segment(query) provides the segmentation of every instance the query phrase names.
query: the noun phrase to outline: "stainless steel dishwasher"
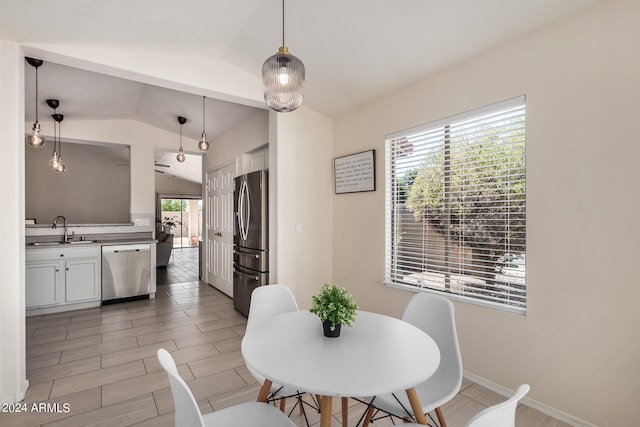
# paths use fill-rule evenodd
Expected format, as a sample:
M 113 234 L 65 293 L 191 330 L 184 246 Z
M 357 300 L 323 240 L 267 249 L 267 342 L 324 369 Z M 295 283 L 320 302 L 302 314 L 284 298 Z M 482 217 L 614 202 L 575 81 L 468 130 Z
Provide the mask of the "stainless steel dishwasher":
M 136 299 L 148 297 L 150 292 L 151 262 L 151 251 L 150 244 L 132 244 L 128 245 L 102 246 L 102 299 L 103 303 L 117 302 L 126 299 Z

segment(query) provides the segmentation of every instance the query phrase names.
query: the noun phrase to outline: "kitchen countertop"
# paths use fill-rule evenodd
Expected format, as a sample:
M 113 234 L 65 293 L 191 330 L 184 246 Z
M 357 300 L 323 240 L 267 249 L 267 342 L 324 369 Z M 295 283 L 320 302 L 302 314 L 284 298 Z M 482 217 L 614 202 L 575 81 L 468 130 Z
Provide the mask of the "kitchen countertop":
M 35 245 L 32 243 L 26 243 L 26 249 L 43 249 L 79 247 L 104 246 L 122 245 L 133 244 L 157 243 L 157 240 L 152 238 L 122 238 L 120 239 L 116 239 L 90 240 L 86 242 L 82 242 L 77 240 L 68 243 L 52 244 Z M 60 240 L 43 240 L 45 243 L 58 241 Z

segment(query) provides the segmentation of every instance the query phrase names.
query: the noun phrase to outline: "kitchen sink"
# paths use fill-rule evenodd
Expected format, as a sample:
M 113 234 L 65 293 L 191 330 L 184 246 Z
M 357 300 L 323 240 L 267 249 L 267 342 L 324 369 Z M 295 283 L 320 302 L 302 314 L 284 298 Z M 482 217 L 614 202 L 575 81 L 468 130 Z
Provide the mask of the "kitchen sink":
M 31 245 L 36 246 L 51 246 L 62 245 L 66 243 L 64 242 L 59 241 L 56 241 L 52 242 L 37 242 L 31 243 Z
M 97 242 L 97 240 L 77 240 L 79 241 L 61 242 L 63 241 L 43 242 L 37 242 L 31 243 L 31 245 L 36 246 L 52 246 L 63 245 L 67 244 L 74 245 L 93 244 Z

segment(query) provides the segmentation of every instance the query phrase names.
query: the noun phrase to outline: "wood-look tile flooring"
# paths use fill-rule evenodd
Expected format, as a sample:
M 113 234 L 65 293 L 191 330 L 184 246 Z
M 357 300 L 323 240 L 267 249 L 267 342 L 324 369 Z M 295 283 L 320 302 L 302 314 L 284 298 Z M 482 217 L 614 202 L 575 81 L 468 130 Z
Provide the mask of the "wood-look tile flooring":
M 199 403 L 202 412 L 206 413 L 239 403 L 256 400 L 259 386 L 244 364 L 240 348 L 247 320 L 235 311 L 229 298 L 206 284 L 192 282 L 158 287 L 157 298 L 90 309 L 27 318 L 27 375 L 30 385 L 25 401 L 28 413 L 0 414 L 0 427 L 63 426 L 173 426 L 173 403 L 167 378 L 156 360 L 156 350 L 163 347 L 172 353 L 182 376 L 187 382 Z M 471 416 L 485 407 L 503 400 L 500 396 L 476 384 L 465 381 L 459 394 L 443 408 L 450 427 L 462 427 Z M 518 411 L 517 427 L 568 426 L 522 405 Z M 355 426 L 363 410 L 362 405 L 351 400 L 350 425 Z M 47 412 L 30 411 L 33 403 L 50 403 Z M 306 410 L 311 425 L 319 426 L 319 413 Z M 340 402 L 335 400 L 334 425 L 340 426 Z M 290 417 L 300 426 L 306 425 L 299 412 L 295 409 Z M 377 427 L 391 425 L 387 419 L 372 424 Z
M 198 274 L 199 272 L 199 247 L 195 247 L 173 248 L 167 265 L 162 267 L 158 267 L 156 271 L 156 282 L 158 286 L 168 284 L 185 283 L 199 280 Z

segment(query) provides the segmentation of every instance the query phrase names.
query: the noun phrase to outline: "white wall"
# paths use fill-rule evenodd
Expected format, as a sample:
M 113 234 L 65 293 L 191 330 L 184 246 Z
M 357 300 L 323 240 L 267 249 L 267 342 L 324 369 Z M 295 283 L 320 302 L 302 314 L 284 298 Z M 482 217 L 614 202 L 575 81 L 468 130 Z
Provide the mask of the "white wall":
M 63 143 L 62 153 L 67 170 L 62 174 L 51 170 L 48 164 L 52 154 L 52 140 L 43 149 L 25 149 L 25 215 L 29 218 L 36 218 L 38 223 L 49 223 L 58 215 L 64 215 L 70 224 L 91 223 L 130 223 L 129 207 L 131 198 L 129 192 L 130 185 L 129 162 L 110 155 L 95 145 Z
M 270 199 L 276 211 L 277 222 L 276 237 L 278 258 L 276 267 L 277 277 L 271 282 L 289 285 L 301 308 L 309 308 L 312 297 L 325 283 L 331 283 L 333 278 L 332 255 L 332 197 L 333 193 L 332 150 L 332 120 L 304 106 L 288 114 L 270 112 L 271 136 L 276 142 L 274 149 L 270 148 L 270 164 L 275 163 L 277 174 L 271 177 L 277 192 L 277 200 Z
M 109 120 L 83 121 L 65 120 L 64 132 L 65 138 L 106 143 L 114 143 L 130 145 L 131 201 L 131 215 L 142 214 L 155 214 L 155 182 L 154 161 L 156 150 L 175 150 L 177 146 L 177 139 L 176 134 L 159 129 L 134 120 Z M 183 148 L 186 153 L 198 153 L 196 140 L 183 139 Z M 43 124 L 43 132 L 48 132 L 48 128 Z
M 203 156 L 203 174 L 210 172 L 232 163 L 236 163 L 236 175 L 241 174 L 242 166 L 241 162 L 243 153 L 250 152 L 269 143 L 269 130 L 268 111 L 256 108 L 255 112 L 242 122 L 218 136 L 210 143 L 210 151 Z
M 155 192 L 163 194 L 168 193 L 176 195 L 185 194 L 193 195 L 194 194 L 202 194 L 202 183 L 197 183 L 169 175 L 170 171 L 164 174 L 155 173 Z
M 25 350 L 24 246 L 25 242 L 23 230 L 24 218 L 24 142 L 24 100 L 24 67 L 23 53 L 18 44 L 0 41 L 0 129 L 0 149 L 3 154 L 3 165 L 0 169 L 0 198 L 9 209 L 4 209 L 2 240 L 3 249 L 0 258 L 0 270 L 2 274 L 0 281 L 0 378 L 0 402 L 15 402 L 23 398 L 28 386 L 26 379 Z
M 334 119 L 334 156 L 375 148 L 377 156 L 377 192 L 334 196 L 333 263 L 335 281 L 351 289 L 362 308 L 399 316 L 411 293 L 383 287 L 384 241 L 384 139 L 387 134 L 519 95 L 527 95 L 527 259 L 528 313 L 526 317 L 464 303 L 455 303 L 464 367 L 469 372 L 511 390 L 524 381 L 532 385 L 531 398 L 574 417 L 599 426 L 638 426 L 637 398 L 640 393 L 640 318 L 639 253 L 640 229 L 635 226 L 640 208 L 640 169 L 637 164 L 640 153 L 635 123 L 640 115 L 640 57 L 638 53 L 640 1 L 612 1 L 502 47 Z

